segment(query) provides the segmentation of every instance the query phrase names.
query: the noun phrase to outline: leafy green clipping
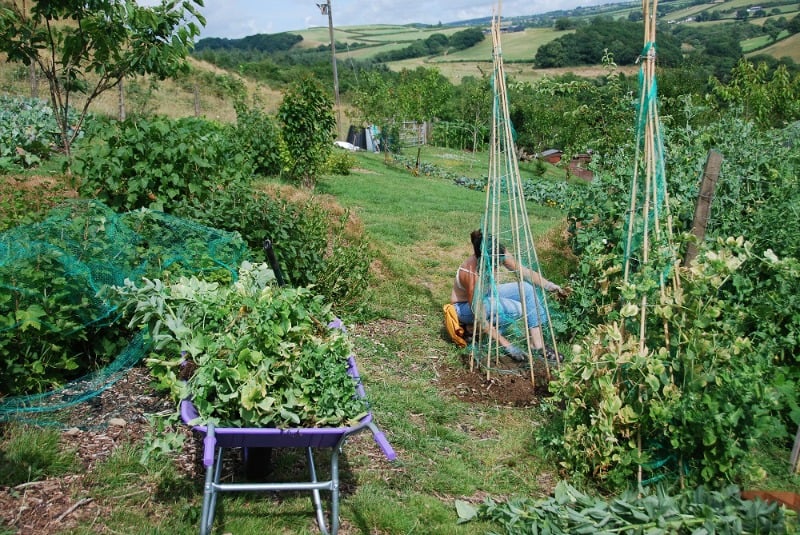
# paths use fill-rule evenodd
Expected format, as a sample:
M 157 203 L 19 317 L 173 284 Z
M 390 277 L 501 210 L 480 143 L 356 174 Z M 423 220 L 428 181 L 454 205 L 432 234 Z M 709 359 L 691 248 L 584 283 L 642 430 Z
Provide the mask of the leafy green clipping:
M 352 346 L 344 330 L 328 327 L 336 320 L 328 305 L 308 288 L 286 288 L 273 284 L 274 276 L 267 264 L 241 264 L 238 281 L 231 285 L 220 285 L 193 277 L 166 284 L 159 280 L 144 280 L 140 287 L 129 281 L 115 290 L 127 300 L 131 326 L 148 327 L 154 350 L 146 362 L 163 387 L 169 389 L 176 401 L 187 397 L 192 399 L 202 421 L 228 427 L 328 427 L 354 424 L 366 414 L 366 402 L 355 395 L 355 383 L 347 372 Z

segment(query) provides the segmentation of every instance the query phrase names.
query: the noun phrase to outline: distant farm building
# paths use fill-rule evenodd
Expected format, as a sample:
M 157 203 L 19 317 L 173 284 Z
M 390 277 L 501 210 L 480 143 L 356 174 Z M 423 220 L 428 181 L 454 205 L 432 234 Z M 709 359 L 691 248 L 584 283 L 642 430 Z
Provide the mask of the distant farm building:
M 549 149 L 542 152 L 535 157 L 551 164 L 558 164 L 561 160 L 563 154 L 561 150 L 555 149 Z

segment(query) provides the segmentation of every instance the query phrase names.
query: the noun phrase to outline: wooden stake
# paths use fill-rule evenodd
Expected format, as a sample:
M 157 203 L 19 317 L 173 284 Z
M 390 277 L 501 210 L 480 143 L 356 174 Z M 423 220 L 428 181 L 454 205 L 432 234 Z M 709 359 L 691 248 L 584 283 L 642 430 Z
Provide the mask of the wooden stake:
M 692 232 L 697 238 L 698 244 L 703 242 L 707 227 L 716 184 L 720 173 L 722 161 L 722 154 L 712 149 L 708 154 L 699 194 L 697 200 L 692 227 Z M 690 242 L 684 257 L 684 265 L 689 265 L 698 253 L 698 245 Z

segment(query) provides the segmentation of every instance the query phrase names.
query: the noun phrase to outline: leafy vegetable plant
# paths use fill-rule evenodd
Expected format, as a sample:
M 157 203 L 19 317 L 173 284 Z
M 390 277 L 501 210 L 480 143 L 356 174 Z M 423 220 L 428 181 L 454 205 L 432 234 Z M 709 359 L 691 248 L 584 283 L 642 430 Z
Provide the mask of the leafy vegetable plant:
M 628 492 L 618 497 L 607 500 L 601 497 L 592 497 L 582 493 L 562 480 L 556 487 L 553 497 L 537 501 L 528 498 L 514 499 L 506 503 L 497 503 L 490 499 L 476 508 L 460 502 L 456 503 L 461 523 L 476 518 L 500 524 L 508 534 L 593 534 L 646 533 L 651 535 L 715 533 L 732 535 L 762 533 L 785 534 L 794 532 L 782 509 L 775 503 L 769 504 L 759 500 L 752 501 L 740 499 L 738 488 L 729 486 L 719 491 L 713 491 L 700 487 L 672 496 L 659 489 L 644 495 Z
M 168 388 L 176 400 L 191 398 L 203 421 L 232 427 L 315 427 L 353 424 L 366 414 L 365 400 L 355 396 L 355 383 L 347 372 L 352 347 L 344 329 L 320 296 L 313 295 L 310 289 L 280 287 L 274 284 L 274 275 L 267 265 L 243 262 L 237 283 L 225 285 L 184 277 L 171 284 L 145 278 L 141 287 L 129 281 L 115 290 L 129 301 L 130 326 L 147 326 L 154 348 L 146 362 L 164 387 Z

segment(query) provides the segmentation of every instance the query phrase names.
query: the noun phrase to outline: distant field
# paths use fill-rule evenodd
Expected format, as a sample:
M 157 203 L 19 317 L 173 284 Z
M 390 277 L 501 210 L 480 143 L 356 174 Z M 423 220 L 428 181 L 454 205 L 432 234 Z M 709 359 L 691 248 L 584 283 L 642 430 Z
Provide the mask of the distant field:
M 756 38 L 749 39 L 741 42 L 742 49 L 745 54 L 751 53 L 763 53 L 767 45 L 772 42 L 771 38 L 767 35 L 763 35 Z M 788 32 L 784 31 L 778 35 L 779 42 L 775 43 L 777 45 L 784 39 L 788 37 Z
M 390 68 L 397 70 L 404 68 L 415 68 L 421 65 L 434 66 L 448 72 L 446 76 L 459 79 L 466 75 L 481 75 L 477 64 L 486 62 L 491 69 L 492 53 L 491 38 L 487 36 L 483 42 L 469 49 L 435 57 L 417 58 L 391 63 Z M 371 33 L 361 29 L 357 34 L 349 30 L 337 33 L 337 42 L 375 43 L 374 46 L 350 49 L 337 47 L 337 58 L 344 61 L 348 59 L 366 59 L 379 53 L 405 48 L 409 43 L 401 41 L 397 37 L 407 38 L 407 34 L 383 29 L 383 33 Z M 522 32 L 505 33 L 501 36 L 503 57 L 506 62 L 532 62 L 539 47 L 555 38 L 569 32 L 557 32 L 552 29 L 529 28 Z M 423 32 L 425 37 L 438 32 Z M 342 39 L 341 34 L 349 35 L 347 39 Z M 459 29 L 449 31 L 454 33 Z M 419 35 L 418 31 L 413 35 Z
M 788 38 L 782 40 L 776 43 L 747 55 L 764 54 L 778 58 L 787 57 L 800 64 L 800 34 L 796 34 Z
M 664 21 L 681 21 L 698 14 L 699 13 L 708 9 L 709 9 L 709 5 L 698 5 L 692 6 L 671 12 L 666 15 L 661 19 Z
M 366 59 L 380 53 L 403 49 L 408 46 L 408 43 L 401 43 L 389 42 L 389 43 L 361 48 L 348 49 L 347 47 L 337 47 L 337 59 L 341 61 L 342 60 L 352 59 L 357 60 Z
M 449 80 L 455 84 L 459 84 L 464 77 L 471 76 L 480 79 L 484 74 L 491 75 L 493 68 L 492 61 L 478 62 L 432 62 L 418 58 L 416 59 L 390 63 L 389 67 L 396 72 L 406 68 L 412 70 L 420 66 L 429 67 L 434 67 L 438 70 Z M 571 73 L 581 76 L 594 78 L 605 74 L 606 70 L 601 66 L 592 66 L 570 67 L 551 69 L 536 69 L 529 63 L 504 63 L 504 71 L 508 77 L 521 82 L 532 82 L 547 77 L 556 77 Z M 631 75 L 638 72 L 639 66 L 628 66 L 624 67 L 618 67 L 613 71 Z
M 529 28 L 522 32 L 503 33 L 501 37 L 502 53 L 505 61 L 525 61 L 532 62 L 539 47 L 544 44 L 568 32 L 560 32 L 547 28 Z M 432 61 L 436 62 L 467 61 L 492 61 L 492 46 L 491 37 L 487 36 L 484 41 L 469 49 L 438 57 Z
M 334 27 L 334 37 L 337 43 L 369 43 L 379 45 L 384 44 L 401 43 L 405 46 L 418 40 L 423 40 L 436 33 L 443 34 L 449 36 L 466 28 L 464 27 L 441 27 L 421 28 L 403 25 L 371 25 L 367 26 L 354 26 Z M 315 27 L 309 29 L 289 32 L 303 36 L 303 41 L 300 46 L 306 48 L 315 48 L 320 45 L 329 45 L 329 29 L 325 27 Z

